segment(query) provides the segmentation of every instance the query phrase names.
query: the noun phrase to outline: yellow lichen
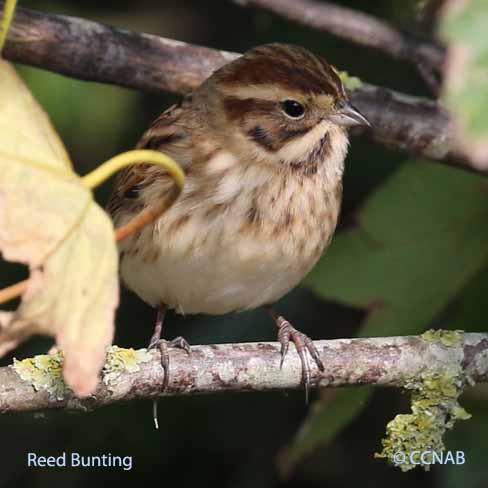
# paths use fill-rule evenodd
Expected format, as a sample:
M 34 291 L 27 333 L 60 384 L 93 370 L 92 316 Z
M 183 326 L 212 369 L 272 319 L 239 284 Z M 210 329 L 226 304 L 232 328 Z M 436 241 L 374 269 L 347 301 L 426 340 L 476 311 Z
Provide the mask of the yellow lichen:
M 380 453 L 376 453 L 375 457 L 386 458 L 403 471 L 408 471 L 418 466 L 422 466 L 425 470 L 429 470 L 431 464 L 421 463 L 421 454 L 432 450 L 438 452 L 445 450 L 443 438 L 446 431 L 453 428 L 456 421 L 469 419 L 471 415 L 460 406 L 458 399 L 467 380 L 462 374 L 461 364 L 454 364 L 446 367 L 442 373 L 425 372 L 419 380 L 412 380 L 406 384 L 406 388 L 412 390 L 411 409 L 413 413 L 397 415 L 387 426 L 387 436 L 382 441 L 383 449 Z M 448 348 L 461 343 L 464 331 L 428 330 L 421 336 L 425 340 L 431 342 L 439 342 Z M 401 459 L 401 463 L 396 462 Z
M 420 336 L 425 340 L 431 342 L 440 342 L 444 345 L 449 347 L 454 345 L 459 344 L 463 337 L 464 331 L 460 330 L 446 330 L 438 329 L 440 330 L 429 329 Z
M 22 379 L 30 383 L 36 391 L 46 390 L 58 400 L 62 400 L 64 396 L 69 390 L 63 379 L 63 355 L 60 351 L 50 354 L 40 355 L 22 360 L 14 359 L 13 365 L 11 366 Z M 140 368 L 139 364 L 151 361 L 151 354 L 145 349 L 137 350 L 120 348 L 116 346 L 112 346 L 107 349 L 106 361 L 103 371 L 103 381 L 108 386 L 114 385 L 118 377 L 124 372 L 137 372 Z
M 347 71 L 340 71 L 336 70 L 337 73 L 345 87 L 347 89 L 350 91 L 353 91 L 362 86 L 362 81 L 357 77 L 349 75 Z
M 421 463 L 421 454 L 430 451 L 440 452 L 445 449 L 443 438 L 446 431 L 452 428 L 457 420 L 465 420 L 471 417 L 458 403 L 458 399 L 463 387 L 463 382 L 458 370 L 457 372 L 425 373 L 419 381 L 411 381 L 405 387 L 413 391 L 411 402 L 412 414 L 400 414 L 387 424 L 387 433 L 386 438 L 382 440 L 383 450 L 379 453 L 375 453 L 376 458 L 385 458 L 405 472 L 421 465 L 425 470 L 429 470 L 430 464 Z
M 108 386 L 114 385 L 117 381 L 118 377 L 124 372 L 136 372 L 140 370 L 140 364 L 148 362 L 151 360 L 151 354 L 145 349 L 135 350 L 131 348 L 129 349 L 125 349 L 114 345 L 108 348 L 106 362 L 103 371 L 103 382 Z
M 14 359 L 13 365 L 11 366 L 22 379 L 30 383 L 36 391 L 45 390 L 59 400 L 63 399 L 67 389 L 63 379 L 63 373 L 62 369 L 63 363 L 63 356 L 61 352 L 57 352 L 53 354 L 40 355 L 22 360 Z

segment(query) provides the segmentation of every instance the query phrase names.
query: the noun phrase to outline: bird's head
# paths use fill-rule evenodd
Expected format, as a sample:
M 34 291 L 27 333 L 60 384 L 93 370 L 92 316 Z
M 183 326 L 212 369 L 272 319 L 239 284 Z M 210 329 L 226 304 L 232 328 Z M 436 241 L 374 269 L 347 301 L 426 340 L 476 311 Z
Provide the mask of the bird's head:
M 205 105 L 210 108 L 208 115 L 210 122 L 223 137 L 227 146 L 232 145 L 235 151 L 247 153 L 258 160 L 280 164 L 306 167 L 312 161 L 334 156 L 344 158 L 347 146 L 347 127 L 358 125 L 369 125 L 367 119 L 351 105 L 343 85 L 335 69 L 323 59 L 298 46 L 279 44 L 269 44 L 254 48 L 214 73 L 201 87 L 200 94 L 205 100 Z

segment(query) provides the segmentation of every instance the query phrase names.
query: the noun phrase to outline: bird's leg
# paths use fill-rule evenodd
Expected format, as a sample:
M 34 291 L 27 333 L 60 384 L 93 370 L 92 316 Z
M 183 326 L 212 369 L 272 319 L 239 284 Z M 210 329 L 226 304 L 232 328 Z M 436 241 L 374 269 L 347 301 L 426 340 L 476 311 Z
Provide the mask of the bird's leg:
M 161 364 L 164 372 L 163 391 L 166 390 L 169 384 L 169 347 L 175 347 L 183 349 L 189 354 L 191 353 L 190 347 L 188 343 L 184 338 L 180 336 L 170 341 L 161 338 L 162 333 L 162 329 L 167 308 L 165 304 L 161 304 L 158 308 L 157 316 L 153 334 L 149 343 L 148 349 L 159 348 L 161 357 Z M 153 420 L 156 429 L 159 429 L 158 416 L 158 403 L 157 399 L 153 399 Z
M 311 372 L 307 350 L 321 372 L 325 369 L 319 354 L 312 340 L 308 336 L 294 328 L 285 318 L 277 314 L 271 306 L 266 306 L 265 308 L 273 319 L 278 329 L 278 340 L 281 345 L 281 357 L 280 368 L 282 367 L 286 355 L 288 351 L 290 341 L 294 343 L 302 365 L 302 381 L 305 387 L 306 395 L 306 399 L 308 402 L 308 391 L 311 384 Z
M 164 371 L 164 375 L 163 390 L 167 389 L 169 382 L 169 347 L 174 347 L 182 349 L 189 354 L 192 352 L 188 343 L 184 338 L 180 336 L 169 341 L 161 338 L 163 325 L 166 311 L 166 305 L 161 304 L 158 309 L 156 322 L 153 333 L 147 349 L 159 348 L 161 356 L 161 364 Z

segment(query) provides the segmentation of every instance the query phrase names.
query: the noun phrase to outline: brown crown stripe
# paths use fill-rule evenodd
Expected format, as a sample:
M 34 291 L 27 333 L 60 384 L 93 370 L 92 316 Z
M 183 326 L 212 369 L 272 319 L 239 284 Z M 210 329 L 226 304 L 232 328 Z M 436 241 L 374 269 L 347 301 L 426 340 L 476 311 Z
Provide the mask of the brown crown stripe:
M 217 75 L 221 82 L 225 84 L 249 84 L 254 85 L 275 84 L 289 90 L 297 90 L 304 93 L 325 94 L 330 94 L 338 98 L 344 98 L 344 92 L 341 81 L 337 74 L 326 61 L 297 46 L 270 44 L 253 49 L 240 58 L 222 68 Z

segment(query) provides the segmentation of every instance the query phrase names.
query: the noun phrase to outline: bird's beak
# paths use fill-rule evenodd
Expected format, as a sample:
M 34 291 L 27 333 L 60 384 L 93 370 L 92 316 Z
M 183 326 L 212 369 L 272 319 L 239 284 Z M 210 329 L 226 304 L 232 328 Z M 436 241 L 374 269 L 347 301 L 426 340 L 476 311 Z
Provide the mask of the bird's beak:
M 361 114 L 352 104 L 348 102 L 344 102 L 337 112 L 333 114 L 328 117 L 331 121 L 339 125 L 347 127 L 356 126 L 358 125 L 367 127 L 371 127 L 371 125 L 364 115 Z

